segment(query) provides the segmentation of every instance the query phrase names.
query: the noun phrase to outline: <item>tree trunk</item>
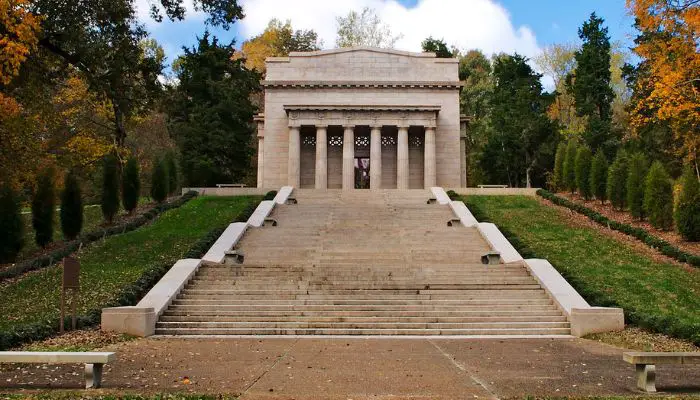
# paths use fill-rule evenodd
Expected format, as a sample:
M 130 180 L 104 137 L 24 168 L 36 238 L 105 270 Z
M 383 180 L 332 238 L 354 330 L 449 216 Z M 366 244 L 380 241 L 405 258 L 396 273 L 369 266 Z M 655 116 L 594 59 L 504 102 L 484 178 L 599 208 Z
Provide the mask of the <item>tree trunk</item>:
M 126 134 L 126 130 L 124 124 L 124 116 L 120 108 L 117 103 L 113 101 L 113 108 L 115 123 L 115 142 L 118 148 L 123 148 L 125 143 Z
M 526 188 L 531 188 L 531 181 L 530 174 L 532 167 L 533 166 L 528 166 L 526 169 Z

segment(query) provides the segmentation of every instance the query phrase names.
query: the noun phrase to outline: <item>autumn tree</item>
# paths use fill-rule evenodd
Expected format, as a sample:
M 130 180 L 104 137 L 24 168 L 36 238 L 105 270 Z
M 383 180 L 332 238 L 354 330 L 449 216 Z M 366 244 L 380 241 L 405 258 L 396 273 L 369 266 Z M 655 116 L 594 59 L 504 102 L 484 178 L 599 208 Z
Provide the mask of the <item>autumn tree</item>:
M 32 52 L 36 50 L 38 40 L 38 36 L 41 32 L 41 18 L 30 11 L 31 3 L 27 0 L 0 0 L 0 86 L 9 84 L 12 79 L 19 74 L 20 68 Z
M 642 60 L 638 68 L 634 82 L 635 95 L 632 102 L 631 115 L 631 123 L 636 132 L 643 130 L 650 124 L 667 123 L 674 140 L 680 144 L 676 151 L 676 156 L 684 159 L 694 167 L 696 175 L 700 180 L 700 169 L 698 165 L 698 153 L 700 149 L 700 99 L 698 95 L 700 88 L 700 54 L 697 49 L 700 38 L 700 9 L 698 0 L 627 0 L 627 7 L 635 18 L 635 27 L 641 32 L 635 40 L 634 51 Z
M 359 13 L 356 11 L 351 11 L 345 16 L 336 17 L 337 32 L 336 47 L 355 47 L 360 46 L 386 48 L 394 48 L 396 42 L 402 38 L 401 34 L 394 36 L 390 28 L 383 22 L 374 9 L 366 7 Z
M 614 94 L 610 85 L 611 76 L 610 69 L 610 53 L 611 47 L 607 28 L 603 26 L 604 20 L 592 13 L 589 18 L 578 31 L 579 37 L 583 42 L 581 49 L 575 52 L 576 68 L 574 73 L 567 76 L 566 82 L 567 90 L 572 94 L 575 101 L 576 114 L 580 117 L 586 117 L 587 121 L 583 139 L 593 152 L 601 148 L 611 153 L 617 146 L 617 142 L 611 134 L 611 104 L 614 98 Z
M 318 38 L 318 34 L 313 30 L 293 30 L 290 19 L 283 23 L 276 19 L 271 19 L 266 28 L 262 33 L 243 42 L 241 47 L 241 51 L 234 54 L 234 58 L 241 58 L 245 59 L 245 66 L 249 69 L 254 69 L 264 75 L 266 71 L 265 60 L 268 57 L 287 56 L 290 52 L 301 51 L 313 51 L 320 50 L 322 43 Z
M 443 39 L 435 39 L 431 36 L 424 40 L 421 44 L 422 50 L 424 52 L 432 52 L 436 54 L 437 58 L 450 58 L 455 57 L 453 53 L 447 46 L 447 45 Z

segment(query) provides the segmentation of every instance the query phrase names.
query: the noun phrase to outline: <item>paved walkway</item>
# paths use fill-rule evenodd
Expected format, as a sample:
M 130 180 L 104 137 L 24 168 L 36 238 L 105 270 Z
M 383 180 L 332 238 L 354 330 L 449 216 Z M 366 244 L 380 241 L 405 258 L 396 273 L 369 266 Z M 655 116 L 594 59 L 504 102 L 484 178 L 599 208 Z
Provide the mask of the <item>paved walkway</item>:
M 621 361 L 622 349 L 580 339 L 432 339 L 381 339 L 251 338 L 197 339 L 151 338 L 118 344 L 108 348 L 118 352 L 118 361 L 105 367 L 103 391 L 224 393 L 238 395 L 243 399 L 404 399 L 463 399 L 541 396 L 635 394 L 633 367 Z M 82 381 L 82 365 L 21 366 L 0 364 L 0 389 L 80 388 Z M 700 367 L 688 366 L 657 366 L 658 389 L 663 392 L 700 392 Z

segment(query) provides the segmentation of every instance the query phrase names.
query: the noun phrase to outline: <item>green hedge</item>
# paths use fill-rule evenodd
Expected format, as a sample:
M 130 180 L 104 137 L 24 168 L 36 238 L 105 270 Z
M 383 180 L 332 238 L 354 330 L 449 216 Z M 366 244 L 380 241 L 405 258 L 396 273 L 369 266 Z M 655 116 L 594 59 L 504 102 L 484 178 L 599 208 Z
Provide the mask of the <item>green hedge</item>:
M 145 271 L 135 282 L 124 287 L 116 296 L 114 300 L 77 317 L 77 329 L 100 325 L 102 308 L 135 305 L 162 277 L 172 266 L 170 262 L 165 262 L 155 267 Z M 60 318 L 53 318 L 45 321 L 15 326 L 5 330 L 0 330 L 0 350 L 5 350 L 32 341 L 42 340 L 59 332 Z M 226 226 L 214 228 L 201 238 L 186 251 L 182 258 L 201 258 L 225 230 Z M 252 213 L 251 207 L 247 207 L 236 217 L 235 221 L 246 221 Z M 182 201 L 182 204 L 196 195 L 196 192 L 189 192 L 176 201 L 181 201 L 183 197 L 188 196 L 186 200 Z M 71 325 L 70 317 L 66 317 L 65 321 L 66 327 Z M 254 210 L 258 203 L 252 203 Z M 166 206 L 175 202 L 161 205 Z
M 556 204 L 570 209 L 586 216 L 599 224 L 634 237 L 649 246 L 659 251 L 663 254 L 681 262 L 687 263 L 695 267 L 700 267 L 700 256 L 685 252 L 677 247 L 641 228 L 624 223 L 612 220 L 597 212 L 587 207 L 556 195 L 546 190 L 541 189 L 537 191 L 538 195 Z
M 167 203 L 159 204 L 142 214 L 128 222 L 103 229 L 96 230 L 82 235 L 77 239 L 66 243 L 61 247 L 54 250 L 47 254 L 20 262 L 0 272 L 0 282 L 16 277 L 28 272 L 48 267 L 75 252 L 83 245 L 88 244 L 97 240 L 114 235 L 132 231 L 140 227 L 153 219 L 160 214 L 168 210 L 180 207 L 191 199 L 197 196 L 197 192 L 190 191 L 174 201 Z

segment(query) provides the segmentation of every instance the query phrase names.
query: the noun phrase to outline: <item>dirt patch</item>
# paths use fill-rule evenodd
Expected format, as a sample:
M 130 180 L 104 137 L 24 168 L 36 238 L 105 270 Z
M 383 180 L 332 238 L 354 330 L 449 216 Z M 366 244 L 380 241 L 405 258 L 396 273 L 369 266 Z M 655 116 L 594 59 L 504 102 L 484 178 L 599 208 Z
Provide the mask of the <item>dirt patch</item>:
M 680 234 L 673 230 L 667 231 L 661 230 L 654 227 L 647 221 L 637 221 L 628 211 L 620 211 L 613 208 L 609 201 L 602 205 L 600 201 L 594 200 L 585 200 L 577 194 L 563 193 L 557 193 L 557 195 L 566 198 L 571 201 L 585 206 L 603 215 L 612 220 L 619 222 L 628 224 L 635 227 L 641 228 L 654 235 L 657 236 L 684 251 L 695 255 L 700 256 L 700 242 L 690 242 L 683 239 Z

